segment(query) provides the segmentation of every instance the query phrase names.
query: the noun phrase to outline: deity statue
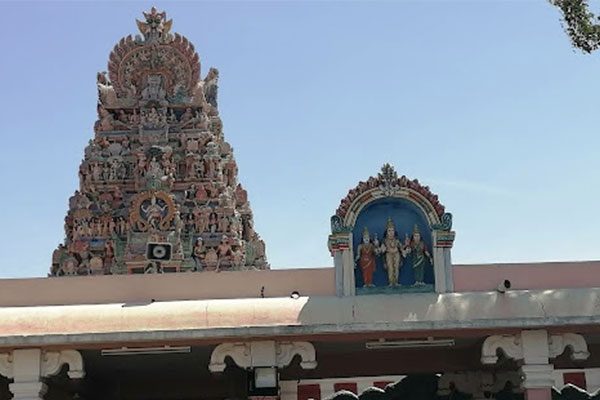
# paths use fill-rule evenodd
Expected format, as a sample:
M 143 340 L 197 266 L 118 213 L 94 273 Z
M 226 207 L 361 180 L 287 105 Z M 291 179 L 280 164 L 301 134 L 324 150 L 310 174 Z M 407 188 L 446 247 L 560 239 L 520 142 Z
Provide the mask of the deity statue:
M 216 269 L 218 272 L 218 269 L 219 257 L 215 248 L 212 247 L 207 250 L 204 260 L 207 267 L 210 270 Z
M 206 200 L 208 198 L 208 194 L 206 190 L 202 184 L 199 184 L 195 194 L 195 200 L 202 202 Z
M 186 201 L 191 201 L 195 200 L 197 191 L 196 185 L 194 184 L 192 184 L 188 189 L 184 191 L 184 197 Z
M 104 257 L 103 264 L 108 267 L 109 267 L 113 264 L 115 255 L 114 246 L 112 240 L 108 240 L 105 242 L 104 253 Z
M 206 77 L 204 80 L 204 91 L 206 102 L 212 106 L 212 107 L 217 108 L 217 103 L 218 83 L 219 73 L 216 68 L 210 68 Z
M 101 119 L 97 122 L 96 129 L 98 131 L 111 131 L 115 129 L 115 121 L 113 115 L 107 110 L 102 106 L 98 108 L 99 118 Z
M 205 255 L 204 252 L 204 248 L 203 241 L 201 237 L 198 237 L 195 244 L 193 249 L 191 258 L 193 259 L 195 266 L 194 270 L 197 271 L 202 271 L 202 259 L 203 261 Z
M 140 119 L 142 127 L 146 129 L 158 129 L 166 127 L 166 118 L 165 109 L 157 109 L 154 107 L 147 109 L 142 109 Z
M 232 247 L 229 238 L 225 235 L 223 235 L 220 243 L 217 248 L 217 254 L 219 259 L 218 264 L 218 269 L 220 267 L 223 261 L 229 262 L 232 252 Z
M 247 191 L 243 188 L 241 184 L 238 184 L 235 191 L 235 195 L 236 205 L 240 206 L 245 204 L 246 202 L 247 204 L 248 198 Z
M 161 75 L 149 75 L 147 78 L 147 85 L 141 92 L 143 102 L 156 102 L 162 106 L 168 105 L 166 98 L 166 91 L 162 88 L 163 79 Z
M 415 281 L 414 286 L 421 286 L 425 285 L 424 278 L 425 266 L 433 266 L 433 260 L 431 255 L 427 249 L 426 245 L 422 240 L 418 226 L 415 224 L 409 246 L 407 251 L 411 256 L 412 266 L 414 273 Z
M 64 259 L 69 256 L 66 246 L 63 244 L 59 244 L 57 248 L 58 249 L 55 249 L 52 255 L 52 268 L 51 273 L 55 275 L 57 274 L 61 264 Z
M 387 221 L 385 237 L 379 251 L 385 255 L 384 263 L 388 276 L 388 286 L 393 287 L 398 286 L 399 282 L 399 275 L 402 258 L 406 256 L 406 250 L 403 245 L 397 237 L 395 227 L 391 217 Z
M 231 258 L 232 266 L 234 269 L 238 269 L 242 267 L 243 267 L 245 260 L 245 253 L 242 249 L 241 246 L 238 245 L 235 250 L 232 251 Z
M 175 213 L 173 220 L 173 226 L 175 230 L 177 240 L 180 241 L 182 237 L 182 233 L 184 228 L 184 223 L 181 217 L 180 212 L 178 209 Z
M 376 266 L 376 256 L 378 244 L 376 239 L 372 243 L 367 227 L 365 227 L 363 234 L 363 241 L 357 248 L 357 252 L 355 260 L 362 273 L 364 287 L 374 287 L 373 280 L 373 276 Z
M 97 79 L 98 95 L 100 103 L 108 107 L 114 107 L 117 103 L 117 98 L 116 93 L 114 89 L 109 81 L 107 77 L 107 72 L 99 72 L 97 75 Z
M 160 163 L 156 159 L 156 157 L 152 157 L 152 158 L 148 166 L 148 172 L 150 176 L 159 178 L 163 176 L 164 172 Z
M 150 204 L 146 205 L 147 206 L 142 205 L 141 210 L 146 214 L 149 225 L 155 229 L 158 229 L 159 225 L 163 218 L 163 214 L 166 210 L 168 206 L 166 204 L 162 206 L 158 204 L 155 195 L 151 199 Z

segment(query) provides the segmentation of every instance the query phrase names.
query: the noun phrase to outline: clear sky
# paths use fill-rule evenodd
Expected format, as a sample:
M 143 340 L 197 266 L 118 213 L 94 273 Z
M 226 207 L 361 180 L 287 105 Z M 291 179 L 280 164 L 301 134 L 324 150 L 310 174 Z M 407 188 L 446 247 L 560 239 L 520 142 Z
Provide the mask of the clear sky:
M 595 208 L 600 196 L 600 114 L 597 107 L 600 90 L 600 54 L 584 55 L 572 49 L 560 23 L 560 13 L 545 1 L 471 1 L 303 2 L 74 2 L 0 3 L 0 134 L 1 230 L 0 277 L 44 276 L 49 269 L 51 252 L 62 239 L 68 198 L 78 186 L 78 167 L 96 119 L 96 71 L 106 70 L 108 54 L 118 39 L 136 31 L 135 18 L 155 4 L 175 20 L 173 30 L 191 39 L 201 57 L 203 76 L 211 65 L 220 69 L 219 105 L 227 139 L 233 146 L 240 170 L 240 181 L 246 186 L 254 212 L 256 229 L 264 239 L 272 268 L 332 266 L 327 247 L 329 219 L 348 190 L 377 172 L 384 162 L 391 162 L 399 172 L 430 186 L 454 217 L 455 240 L 453 262 L 470 263 L 600 259 L 597 233 L 600 217 Z

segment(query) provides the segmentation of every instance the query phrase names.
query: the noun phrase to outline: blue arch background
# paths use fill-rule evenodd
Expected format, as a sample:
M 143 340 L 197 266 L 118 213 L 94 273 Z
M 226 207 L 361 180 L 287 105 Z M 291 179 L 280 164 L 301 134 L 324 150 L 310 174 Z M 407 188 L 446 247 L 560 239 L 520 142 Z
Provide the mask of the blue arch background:
M 419 207 L 409 200 L 400 198 L 385 198 L 374 201 L 363 208 L 357 218 L 353 230 L 353 241 L 354 257 L 356 257 L 358 246 L 362 240 L 362 233 L 366 225 L 373 240 L 375 233 L 381 244 L 384 237 L 387 221 L 390 216 L 395 224 L 398 237 L 402 242 L 406 234 L 411 235 L 415 224 L 420 228 L 422 239 L 426 244 L 428 250 L 432 255 L 432 230 L 425 215 Z M 387 272 L 384 267 L 383 257 L 377 256 L 376 268 L 372 282 L 378 287 L 384 287 L 388 285 Z M 404 260 L 400 272 L 399 281 L 401 285 L 408 286 L 414 283 L 414 273 L 409 263 Z M 433 268 L 429 267 L 425 269 L 425 283 L 434 284 L 434 277 Z M 362 274 L 359 267 L 355 269 L 355 280 L 357 288 L 363 288 Z

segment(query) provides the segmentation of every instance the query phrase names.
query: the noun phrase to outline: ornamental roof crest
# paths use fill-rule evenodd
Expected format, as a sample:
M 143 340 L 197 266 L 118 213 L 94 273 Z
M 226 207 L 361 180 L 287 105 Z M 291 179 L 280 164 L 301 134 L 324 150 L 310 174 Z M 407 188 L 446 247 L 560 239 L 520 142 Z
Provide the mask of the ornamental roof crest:
M 191 42 L 184 36 L 171 32 L 173 21 L 166 19 L 166 13 L 157 11 L 154 7 L 148 12 L 144 12 L 145 21 L 135 20 L 141 35 L 129 35 L 121 39 L 114 47 L 109 57 L 108 71 L 98 74 L 99 93 L 102 106 L 109 109 L 146 105 L 150 99 L 157 107 L 169 104 L 201 104 L 204 100 L 201 95 L 200 60 Z

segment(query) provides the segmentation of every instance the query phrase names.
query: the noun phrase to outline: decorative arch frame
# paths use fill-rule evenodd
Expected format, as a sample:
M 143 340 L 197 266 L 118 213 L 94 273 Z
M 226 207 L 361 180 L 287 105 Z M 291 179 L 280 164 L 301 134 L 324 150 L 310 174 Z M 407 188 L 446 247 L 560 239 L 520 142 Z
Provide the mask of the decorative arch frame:
M 363 209 L 379 199 L 388 198 L 397 198 L 409 201 L 420 209 L 430 225 L 433 226 L 441 223 L 441 218 L 436 212 L 433 205 L 425 197 L 415 190 L 408 188 L 401 188 L 394 192 L 391 196 L 387 196 L 381 188 L 377 187 L 365 191 L 359 195 L 352 201 L 344 218 L 344 225 L 349 226 L 354 226 L 358 217 Z

